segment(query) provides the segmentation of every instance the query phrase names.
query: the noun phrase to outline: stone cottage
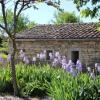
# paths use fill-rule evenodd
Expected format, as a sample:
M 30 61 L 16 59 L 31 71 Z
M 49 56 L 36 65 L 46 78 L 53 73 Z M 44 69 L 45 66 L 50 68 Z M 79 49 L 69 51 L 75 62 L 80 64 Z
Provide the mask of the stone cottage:
M 95 62 L 100 63 L 100 33 L 97 29 L 97 24 L 91 23 L 66 23 L 68 24 L 54 25 L 42 25 L 34 26 L 34 27 L 30 29 L 26 29 L 25 31 L 21 32 L 18 34 L 16 36 L 17 47 L 18 51 L 21 49 L 25 49 L 25 51 L 27 54 L 27 55 L 31 57 L 35 55 L 45 49 L 46 51 L 47 56 L 47 60 L 49 60 L 49 54 L 50 52 L 55 53 L 53 52 L 58 51 L 63 55 L 67 56 L 68 59 L 70 59 L 75 63 L 77 59 L 80 59 L 83 64 L 88 65 L 94 65 Z

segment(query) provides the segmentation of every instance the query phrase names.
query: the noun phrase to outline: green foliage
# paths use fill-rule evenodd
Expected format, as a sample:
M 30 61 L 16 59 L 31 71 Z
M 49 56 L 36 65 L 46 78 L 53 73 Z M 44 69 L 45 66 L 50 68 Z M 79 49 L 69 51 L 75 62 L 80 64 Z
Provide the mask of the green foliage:
M 80 21 L 79 17 L 76 16 L 75 13 L 63 12 L 59 12 L 55 14 L 55 21 L 52 22 L 55 24 L 59 24 L 68 23 L 72 23 L 79 22 Z
M 19 17 L 17 22 L 17 28 L 16 28 L 16 32 L 20 32 L 20 31 L 23 31 L 25 29 L 29 28 L 30 24 L 32 23 L 32 25 L 35 25 L 35 22 L 30 22 L 27 17 L 24 16 L 24 15 L 21 14 Z M 12 33 L 13 32 L 13 12 L 11 11 L 11 9 L 7 9 L 7 23 L 8 23 L 8 27 L 10 32 Z M 0 16 L 0 23 L 2 23 L 3 24 L 4 22 L 3 22 L 3 19 L 2 16 Z M 33 24 L 34 23 L 34 24 Z
M 2 47 L 0 49 L 0 53 L 3 54 L 7 55 L 8 53 L 8 48 Z
M 89 13 L 92 13 L 90 9 L 88 8 L 89 9 L 85 9 L 80 12 L 81 16 L 83 17 L 87 17 L 91 14 Z
M 0 54 L 3 59 L 7 59 L 7 55 L 3 53 Z
M 4 61 L 0 62 L 0 69 L 1 67 L 5 67 L 10 64 L 7 62 L 7 55 L 4 53 L 0 53 L 0 58 L 1 56 L 3 60 Z
M 2 41 L 2 47 L 0 47 L 0 53 L 3 53 L 8 54 L 8 37 L 3 35 L 4 34 L 1 35 Z
M 36 24 L 33 20 L 32 22 L 29 22 L 27 26 L 29 28 L 27 29 L 34 28 L 32 27 L 36 25 Z
M 5 93 L 9 92 L 7 93 L 11 92 L 9 93 L 13 92 L 13 88 L 11 82 L 11 77 L 9 76 L 11 76 L 9 68 L 5 69 L 4 69 L 0 67 L 0 93 Z
M 25 66 L 24 64 L 24 66 L 20 64 L 21 65 L 17 65 L 17 73 L 18 85 L 21 91 L 20 91 L 22 95 L 42 95 L 46 94 L 47 90 L 47 88 L 46 90 L 47 85 L 46 83 L 51 81 L 51 77 L 52 73 L 48 71 L 50 71 L 50 66 L 46 65 L 48 66 L 44 66 L 42 69 L 40 66 Z M 39 92 L 40 90 L 41 94 Z
M 100 4 L 100 0 L 73 0 L 73 2 L 77 5 L 75 6 L 79 9 L 77 10 L 81 10 L 82 14 L 81 12 L 82 16 L 84 15 L 86 17 L 91 16 L 91 18 L 98 17 L 99 15 L 99 11 L 100 7 L 99 2 Z
M 18 86 L 20 90 L 20 94 L 26 96 L 24 95 L 31 96 L 40 96 L 47 95 L 51 96 L 55 100 L 91 100 L 89 99 L 95 100 L 99 100 L 100 98 L 100 75 L 93 79 L 87 74 L 80 74 L 76 77 L 74 77 L 70 74 L 66 72 L 63 69 L 59 68 L 53 68 L 48 65 L 41 66 L 29 65 L 24 65 L 21 63 L 17 65 L 16 66 L 16 70 L 17 80 Z M 7 69 L 0 69 L 0 92 L 6 92 L 10 91 L 6 88 L 10 87 L 12 91 L 13 90 L 11 86 L 12 86 L 11 81 L 10 72 L 9 68 L 5 68 Z M 11 90 L 10 92 L 12 92 Z
M 96 78 L 96 80 L 99 80 L 95 82 L 96 81 L 92 79 L 86 74 L 81 74 L 75 78 L 74 78 L 70 75 L 66 73 L 62 73 L 64 74 L 58 77 L 60 78 L 57 77 L 53 79 L 49 87 L 51 88 L 49 88 L 50 92 L 50 95 L 54 98 L 56 99 L 54 100 L 99 100 L 100 98 L 100 90 L 99 92 L 100 86 L 100 79 Z M 100 78 L 100 76 L 98 77 Z

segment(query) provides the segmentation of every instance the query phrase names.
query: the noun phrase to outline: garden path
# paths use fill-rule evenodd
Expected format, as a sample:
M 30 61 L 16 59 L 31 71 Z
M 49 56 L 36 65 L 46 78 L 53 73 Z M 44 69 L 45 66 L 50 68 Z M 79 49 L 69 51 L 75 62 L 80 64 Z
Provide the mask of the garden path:
M 39 98 L 34 98 L 30 97 L 26 98 L 21 98 L 13 96 L 0 96 L 0 100 L 53 100 L 49 97 Z

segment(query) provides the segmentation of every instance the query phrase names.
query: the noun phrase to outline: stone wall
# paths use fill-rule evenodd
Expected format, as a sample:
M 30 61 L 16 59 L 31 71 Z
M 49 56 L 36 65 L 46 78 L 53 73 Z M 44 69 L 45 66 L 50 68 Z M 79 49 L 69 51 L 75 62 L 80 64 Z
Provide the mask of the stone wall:
M 30 40 L 26 39 L 28 40 L 17 40 L 17 47 L 18 51 L 21 49 L 25 49 L 25 51 L 29 57 L 36 56 L 36 54 L 41 52 L 41 51 L 45 49 L 48 50 L 59 51 L 62 55 L 66 55 L 68 59 L 71 59 L 71 51 L 79 51 L 79 58 L 82 62 L 83 63 L 89 66 L 93 65 L 93 67 L 95 62 L 96 62 L 100 63 L 100 41 L 88 41 L 82 40 L 78 41 L 80 40 L 73 41 L 69 40 L 71 41 L 65 40 Z

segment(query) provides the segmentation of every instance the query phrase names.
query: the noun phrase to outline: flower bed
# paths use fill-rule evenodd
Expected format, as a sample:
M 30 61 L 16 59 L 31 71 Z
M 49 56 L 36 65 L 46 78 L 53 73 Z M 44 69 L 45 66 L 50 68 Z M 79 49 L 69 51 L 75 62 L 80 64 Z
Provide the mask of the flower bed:
M 16 65 L 16 70 L 17 80 L 18 86 L 20 90 L 20 94 L 23 96 L 41 96 L 48 95 L 55 99 L 56 100 L 75 100 L 73 99 L 80 100 L 88 100 L 92 99 L 93 100 L 99 100 L 100 98 L 100 75 L 96 76 L 94 77 L 96 78 L 91 77 L 88 73 L 79 73 L 77 76 L 73 77 L 73 75 L 65 70 L 61 68 L 53 68 L 48 65 L 41 66 L 40 64 L 39 66 L 31 65 L 21 64 L 23 63 Z M 0 69 L 0 92 L 7 93 L 12 93 L 13 91 L 12 83 L 11 82 L 11 78 L 10 69 L 8 68 L 4 69 Z

